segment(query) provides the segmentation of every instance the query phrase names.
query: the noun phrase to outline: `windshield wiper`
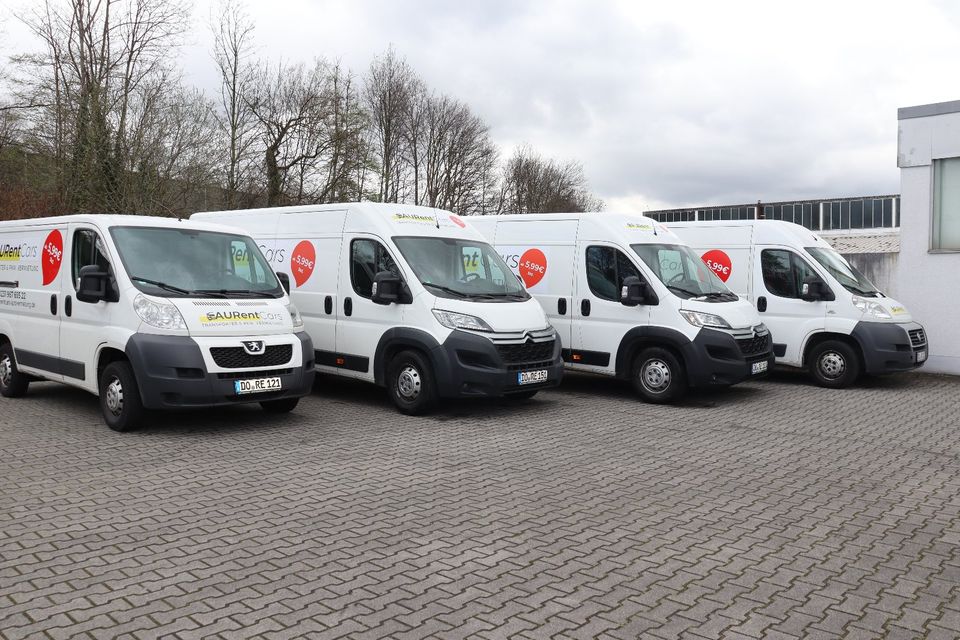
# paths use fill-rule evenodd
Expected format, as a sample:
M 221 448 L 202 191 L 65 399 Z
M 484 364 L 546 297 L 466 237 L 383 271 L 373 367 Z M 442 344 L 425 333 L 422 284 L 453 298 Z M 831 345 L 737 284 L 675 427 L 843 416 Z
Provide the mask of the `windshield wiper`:
M 451 288 L 441 285 L 430 283 L 423 283 L 425 286 L 437 289 L 441 291 L 455 295 L 462 298 L 466 298 L 471 297 L 470 294 Z
M 230 296 L 243 297 L 250 297 L 273 298 L 278 297 L 274 294 L 267 291 L 258 291 L 247 289 L 198 289 L 196 293 L 213 294 L 217 294 L 226 297 Z
M 185 295 L 191 295 L 197 292 L 170 285 L 166 283 L 145 278 L 137 276 L 130 276 L 130 279 L 157 287 L 164 290 Z
M 681 292 L 688 295 L 692 297 L 701 297 L 707 295 L 702 293 L 696 292 L 680 287 L 673 285 L 665 285 L 668 289 Z

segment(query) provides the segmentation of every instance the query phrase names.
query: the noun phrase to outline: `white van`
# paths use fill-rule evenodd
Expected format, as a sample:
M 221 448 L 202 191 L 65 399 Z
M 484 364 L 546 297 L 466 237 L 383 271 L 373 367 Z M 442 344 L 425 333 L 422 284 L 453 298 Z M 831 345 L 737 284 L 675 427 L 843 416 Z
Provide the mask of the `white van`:
M 916 323 L 903 305 L 886 296 L 824 240 L 803 226 L 777 220 L 749 220 L 676 223 L 666 225 L 696 249 L 706 263 L 736 292 L 752 302 L 771 331 L 777 363 L 794 367 L 806 367 L 819 385 L 840 389 L 854 383 L 861 373 L 880 374 L 909 370 L 921 366 L 927 358 L 927 340 L 922 326 Z
M 67 383 L 98 395 L 106 424 L 119 432 L 136 427 L 144 409 L 176 409 L 258 402 L 269 412 L 289 412 L 312 387 L 313 347 L 298 315 L 252 238 L 233 229 L 164 218 L 111 215 L 78 215 L 51 218 L 0 222 L 0 392 L 7 397 L 24 396 L 31 380 L 40 379 Z
M 563 356 L 567 368 L 631 379 L 637 392 L 648 401 L 662 403 L 680 398 L 690 386 L 729 385 L 764 374 L 773 360 L 768 333 L 751 304 L 732 294 L 685 243 L 661 224 L 638 214 L 577 213 L 487 216 L 471 218 L 471 222 L 490 240 L 510 267 L 516 270 L 530 293 L 539 301 L 562 338 Z
M 316 370 L 376 383 L 386 388 L 399 411 L 411 414 L 427 412 L 439 397 L 532 396 L 540 389 L 559 384 L 562 373 L 559 341 L 543 312 L 496 253 L 467 221 L 446 211 L 407 205 L 355 203 L 199 213 L 193 219 L 226 223 L 250 231 L 277 272 L 284 276 L 316 348 Z

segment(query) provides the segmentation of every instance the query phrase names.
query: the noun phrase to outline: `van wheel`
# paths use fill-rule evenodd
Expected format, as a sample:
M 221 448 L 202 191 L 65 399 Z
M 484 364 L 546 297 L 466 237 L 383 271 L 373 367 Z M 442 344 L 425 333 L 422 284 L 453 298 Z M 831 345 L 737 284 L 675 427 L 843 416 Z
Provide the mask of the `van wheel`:
M 391 399 L 398 410 L 402 413 L 409 415 L 418 415 L 428 412 L 437 402 L 437 393 L 432 370 L 429 364 L 421 354 L 413 351 L 403 351 L 393 358 L 390 364 L 388 372 L 388 391 Z
M 687 384 L 685 372 L 680 362 L 674 354 L 664 348 L 652 347 L 640 352 L 634 360 L 632 371 L 632 381 L 636 392 L 649 402 L 657 404 L 669 403 L 679 399 L 687 392 Z
M 100 403 L 105 422 L 113 431 L 124 432 L 129 431 L 138 427 L 143 417 L 144 411 L 137 383 L 133 372 L 128 362 L 124 361 L 116 361 L 107 365 L 101 374 L 99 381 L 99 393 Z
M 12 346 L 9 342 L 0 345 L 0 392 L 4 397 L 15 398 L 24 396 L 27 391 L 30 379 L 26 374 L 20 372 L 17 367 Z
M 810 351 L 809 358 L 811 375 L 820 386 L 830 388 L 844 388 L 853 384 L 860 376 L 861 367 L 858 355 L 852 346 L 844 342 L 835 340 L 829 340 L 819 344 Z
M 299 404 L 299 398 L 286 398 L 259 402 L 263 410 L 268 413 L 278 414 L 291 412 Z

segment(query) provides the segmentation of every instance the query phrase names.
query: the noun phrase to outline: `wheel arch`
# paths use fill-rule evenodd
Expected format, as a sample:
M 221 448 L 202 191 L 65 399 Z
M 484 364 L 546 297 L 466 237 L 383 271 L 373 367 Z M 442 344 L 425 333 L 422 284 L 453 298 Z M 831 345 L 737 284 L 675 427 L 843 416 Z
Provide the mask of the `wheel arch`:
M 801 365 L 804 367 L 810 367 L 810 354 L 817 346 L 829 341 L 836 341 L 844 343 L 853 348 L 857 357 L 862 372 L 865 366 L 865 359 L 862 345 L 851 335 L 832 332 L 818 332 L 809 336 L 803 348 Z
M 630 378 L 634 359 L 641 350 L 648 347 L 659 347 L 669 350 L 678 360 L 685 369 L 688 365 L 684 355 L 684 346 L 690 344 L 690 339 L 679 331 L 667 327 L 651 326 L 638 326 L 629 330 L 621 340 L 616 357 L 615 366 L 616 376 L 623 378 Z
M 388 330 L 382 335 L 377 345 L 374 356 L 373 369 L 375 383 L 380 386 L 386 386 L 386 372 L 388 364 L 395 355 L 405 350 L 415 350 L 421 352 L 433 368 L 436 375 L 440 375 L 442 371 L 436 356 L 436 350 L 440 347 L 440 343 L 430 334 L 422 330 L 408 327 L 396 327 Z

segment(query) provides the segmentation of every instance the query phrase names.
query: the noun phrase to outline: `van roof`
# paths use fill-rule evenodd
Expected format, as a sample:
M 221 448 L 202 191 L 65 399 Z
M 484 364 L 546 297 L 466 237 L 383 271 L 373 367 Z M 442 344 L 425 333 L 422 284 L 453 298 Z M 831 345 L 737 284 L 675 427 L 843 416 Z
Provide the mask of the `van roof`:
M 18 227 L 26 227 L 60 225 L 75 223 L 84 223 L 93 225 L 101 229 L 106 229 L 112 227 L 174 227 L 236 233 L 236 229 L 220 224 L 213 224 L 196 221 L 166 217 L 123 214 L 75 214 L 60 216 L 0 221 L 0 231 Z
M 493 219 L 500 221 L 548 222 L 566 220 L 575 220 L 579 222 L 578 235 L 580 239 L 593 240 L 616 239 L 632 244 L 642 243 L 646 244 L 661 243 L 687 245 L 662 223 L 639 213 L 602 211 L 597 212 L 547 213 L 525 214 L 509 214 L 484 217 L 488 220 Z
M 780 244 L 799 247 L 818 246 L 830 247 L 829 243 L 814 232 L 801 225 L 786 221 L 762 219 L 760 220 L 723 220 L 688 222 L 667 223 L 667 227 L 676 229 L 695 228 L 739 227 L 741 228 L 753 228 L 752 243 L 757 244 Z
M 309 214 L 321 215 L 327 212 L 350 212 L 344 227 L 331 228 L 325 231 L 364 231 L 387 237 L 407 235 L 417 236 L 458 237 L 474 240 L 482 240 L 482 236 L 469 223 L 473 216 L 460 217 L 446 210 L 406 204 L 388 203 L 358 202 L 309 205 L 237 210 L 200 212 L 192 215 L 190 219 L 215 221 L 227 225 L 231 225 L 231 218 L 249 217 L 270 215 Z

